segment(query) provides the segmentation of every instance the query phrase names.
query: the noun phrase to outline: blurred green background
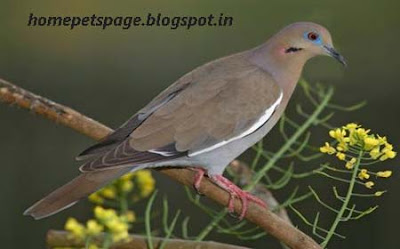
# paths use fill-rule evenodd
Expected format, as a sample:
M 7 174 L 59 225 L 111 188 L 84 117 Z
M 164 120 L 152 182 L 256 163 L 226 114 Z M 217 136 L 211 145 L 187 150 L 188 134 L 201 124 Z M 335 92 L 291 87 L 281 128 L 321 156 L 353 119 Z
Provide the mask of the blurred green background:
M 356 121 L 387 135 L 395 145 L 400 146 L 399 116 L 400 18 L 398 1 L 388 0 L 377 1 L 367 0 L 362 1 L 270 0 L 218 0 L 123 1 L 85 0 L 56 1 L 0 0 L 0 77 L 61 103 L 68 105 L 112 127 L 116 127 L 124 121 L 180 76 L 197 66 L 216 58 L 256 46 L 287 24 L 297 21 L 314 21 L 327 27 L 331 32 L 336 46 L 348 60 L 349 67 L 344 71 L 339 64 L 329 58 L 316 58 L 308 63 L 303 76 L 311 82 L 322 82 L 335 85 L 337 90 L 335 101 L 342 104 L 352 104 L 364 99 L 368 100 L 368 107 L 354 113 L 343 113 L 335 117 L 335 124 Z M 65 219 L 72 215 L 82 219 L 88 216 L 89 210 L 84 202 L 55 216 L 38 221 L 22 216 L 22 212 L 35 201 L 75 176 L 78 172 L 74 156 L 91 144 L 91 140 L 68 129 L 23 111 L 0 104 L 0 166 L 2 170 L 0 185 L 0 239 L 2 248 L 44 248 L 45 232 L 51 228 L 62 228 Z M 205 15 L 223 13 L 234 17 L 234 25 L 230 27 L 195 27 L 188 31 L 183 28 L 172 30 L 160 27 L 133 27 L 127 31 L 114 26 L 104 30 L 92 27 L 77 28 L 72 31 L 63 27 L 28 27 L 27 23 L 30 12 L 38 16 L 61 15 L 146 15 L 150 12 L 168 15 Z M 400 198 L 400 171 L 396 171 L 387 186 L 389 193 L 377 201 L 381 208 L 364 220 L 348 224 L 339 230 L 349 237 L 344 241 L 337 241 L 329 248 L 399 249 L 400 245 L 398 234 Z M 173 208 L 182 208 L 187 215 L 196 215 L 201 211 L 193 208 L 182 194 L 181 187 L 164 177 L 157 175 L 157 186 L 162 188 L 162 193 L 169 195 Z M 245 243 L 216 235 L 208 239 L 241 244 Z M 257 248 L 267 248 L 265 242 L 251 245 Z M 198 214 L 192 223 L 202 222 L 202 216 Z M 266 140 L 266 145 L 274 147 L 274 139 Z M 397 160 L 392 162 L 394 171 L 400 166 Z M 136 211 L 138 215 L 142 214 L 142 205 Z

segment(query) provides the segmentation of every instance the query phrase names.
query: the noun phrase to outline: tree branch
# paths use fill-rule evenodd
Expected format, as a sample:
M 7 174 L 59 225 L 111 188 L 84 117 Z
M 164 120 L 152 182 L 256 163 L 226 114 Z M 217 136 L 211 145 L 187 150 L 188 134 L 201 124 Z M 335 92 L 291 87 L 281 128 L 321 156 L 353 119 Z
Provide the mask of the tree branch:
M 196 241 L 176 239 L 167 239 L 167 243 L 165 245 L 164 249 L 190 249 L 194 248 L 199 249 L 250 249 L 245 247 L 226 244 L 210 241 Z M 68 232 L 62 231 L 50 230 L 47 234 L 47 245 L 51 248 L 64 248 L 68 247 L 77 248 L 81 248 L 85 246 L 84 241 L 78 241 L 74 239 L 69 236 Z M 128 242 L 118 243 L 110 247 L 113 249 L 148 249 L 147 241 L 147 237 L 139 235 L 130 235 Z M 158 237 L 152 237 L 154 248 L 159 248 L 160 244 L 166 239 Z M 96 245 L 101 245 L 105 236 L 101 235 L 95 237 L 93 241 Z
M 97 122 L 70 108 L 56 103 L 34 94 L 12 84 L 4 80 L 0 79 L 0 101 L 12 105 L 16 105 L 23 108 L 28 109 L 37 114 L 70 128 L 94 139 L 98 140 L 109 134 L 113 130 Z M 255 204 L 249 202 L 249 208 L 246 214 L 245 218 L 249 221 L 257 225 L 292 249 L 322 249 L 317 243 L 308 236 L 270 211 L 262 208 Z M 206 179 L 201 185 L 200 191 L 209 198 L 222 205 L 226 206 L 229 200 L 229 194 Z M 194 174 L 191 170 L 170 168 L 168 169 L 159 169 L 159 171 L 184 185 L 192 186 Z M 241 210 L 241 201 L 235 200 L 234 204 L 235 210 L 238 214 Z

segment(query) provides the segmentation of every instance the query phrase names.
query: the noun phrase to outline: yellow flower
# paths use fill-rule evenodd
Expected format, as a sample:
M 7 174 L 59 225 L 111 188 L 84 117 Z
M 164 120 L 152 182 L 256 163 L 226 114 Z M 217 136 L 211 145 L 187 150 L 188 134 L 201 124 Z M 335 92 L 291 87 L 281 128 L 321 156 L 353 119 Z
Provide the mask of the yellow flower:
M 121 181 L 120 183 L 120 187 L 123 192 L 130 192 L 133 188 L 133 182 L 129 180 L 130 181 Z
M 349 143 L 350 141 L 350 145 L 355 145 L 357 144 L 362 145 L 364 143 L 364 139 L 367 137 L 370 130 L 366 130 L 363 128 L 358 128 L 351 132 Z
M 132 180 L 133 176 L 134 178 L 134 173 L 130 172 L 131 173 L 128 173 L 124 175 L 120 178 L 122 181 L 127 181 Z
M 120 233 L 128 230 L 128 225 L 120 220 L 121 219 L 115 218 L 106 223 L 107 228 L 113 233 Z
M 386 171 L 381 171 L 377 172 L 377 176 L 380 177 L 384 178 L 388 178 L 392 175 L 392 171 L 388 170 Z
M 137 172 L 136 173 L 136 180 L 138 185 L 140 189 L 140 194 L 142 197 L 146 197 L 150 195 L 153 191 L 155 186 L 155 181 L 151 174 L 151 171 L 147 170 L 142 170 Z
M 88 235 L 96 235 L 102 232 L 104 228 L 103 226 L 99 224 L 96 220 L 91 219 L 87 221 L 86 226 Z
M 320 147 L 320 151 L 323 153 L 326 153 L 330 155 L 334 154 L 336 152 L 335 148 L 331 147 L 329 143 L 327 141 L 323 147 Z
M 372 136 L 368 137 L 365 137 L 364 140 L 364 149 L 366 150 L 370 150 L 377 146 L 378 144 L 379 146 L 380 141 Z
M 354 167 L 354 165 L 356 162 L 357 161 L 356 158 L 353 158 L 349 161 L 347 161 L 345 167 L 350 170 Z
M 88 196 L 90 197 L 88 197 L 89 201 L 90 201 L 96 204 L 102 204 L 104 201 L 104 199 L 100 196 L 98 192 L 96 192 L 94 193 Z
M 370 131 L 371 130 L 366 130 L 363 128 L 358 128 L 355 130 L 356 134 L 360 137 L 358 138 L 362 138 L 362 139 L 366 137 Z
M 127 220 L 125 221 L 132 222 L 136 221 L 136 216 L 134 212 L 132 211 L 127 211 L 122 217 L 125 219 Z
M 355 130 L 355 129 L 360 127 L 361 126 L 355 123 L 350 123 L 343 127 L 345 129 L 351 130 L 349 131 Z
M 101 190 L 100 189 L 100 194 L 105 197 L 109 199 L 114 199 L 117 195 L 117 193 L 115 187 L 111 185 L 106 187 Z
M 105 208 L 104 210 L 104 208 L 100 206 L 96 206 L 94 209 L 94 211 L 95 217 L 100 219 L 104 217 Z
M 386 144 L 387 142 L 387 138 L 385 137 L 386 136 L 382 137 L 378 135 L 377 135 L 379 142 L 380 145 Z
M 348 145 L 344 142 L 342 142 L 338 144 L 336 148 L 337 150 L 338 151 L 342 151 L 340 152 L 344 151 L 347 151 L 348 149 Z
M 340 160 L 345 161 L 345 168 L 349 170 L 354 170 L 355 164 L 372 159 L 376 161 L 365 163 L 367 164 L 374 163 L 378 160 L 383 161 L 389 159 L 395 158 L 397 154 L 393 149 L 393 146 L 388 142 L 386 137 L 375 134 L 370 134 L 370 129 L 363 128 L 362 126 L 355 123 L 348 123 L 347 125 L 329 131 L 329 136 L 337 140 L 332 142 L 327 142 L 321 147 L 319 149 L 321 153 L 325 153 L 330 155 L 334 155 Z M 367 188 L 372 188 L 375 183 L 367 180 L 371 178 L 371 176 L 367 169 L 361 169 L 356 172 L 358 178 L 367 181 L 364 183 Z M 378 177 L 387 178 L 392 175 L 392 171 L 385 171 L 373 172 L 372 174 Z M 348 152 L 355 154 L 360 154 L 360 159 L 349 157 Z M 369 157 L 365 158 L 365 153 L 369 153 Z M 376 195 L 380 195 L 379 190 Z M 334 147 L 330 144 L 335 144 L 335 147 Z
M 117 216 L 118 218 L 118 216 L 115 210 L 111 209 L 106 209 L 104 212 L 104 219 L 108 220 L 115 219 Z
M 389 143 L 385 142 L 384 145 L 385 145 L 383 149 L 382 150 L 382 154 L 383 154 L 380 158 L 381 162 L 382 161 L 389 159 L 393 159 L 396 155 L 397 153 L 393 151 L 393 146 Z
M 358 138 L 355 134 L 355 132 L 352 132 L 349 139 L 350 139 L 349 144 L 353 146 L 354 145 L 355 145 L 359 142 Z
M 370 177 L 370 175 L 369 175 L 367 170 L 365 169 L 361 169 L 358 175 L 358 177 L 362 180 L 369 179 Z
M 386 150 L 386 152 L 384 148 L 382 151 L 384 153 L 380 158 L 379 160 L 382 161 L 384 161 L 388 159 L 394 159 L 392 158 L 396 157 L 396 155 L 397 153 L 391 150 Z
M 369 153 L 372 159 L 377 159 L 381 154 L 379 146 L 378 146 L 374 148 L 369 152 L 371 153 Z
M 117 214 L 115 210 L 111 209 L 104 209 L 104 208 L 100 206 L 96 206 L 94 209 L 94 213 L 96 218 L 100 220 L 109 220 L 113 219 L 117 217 Z
M 344 153 L 338 152 L 336 155 L 338 159 L 344 161 L 346 159 L 346 155 Z
M 128 231 L 122 231 L 124 232 L 117 233 L 112 235 L 113 242 L 118 242 L 120 241 L 129 239 L 129 235 Z
M 147 197 L 153 192 L 154 188 L 154 186 L 149 184 L 149 185 L 142 186 L 144 187 L 141 190 L 141 196 L 143 197 Z
M 369 181 L 365 183 L 365 187 L 369 188 L 370 189 L 375 185 L 374 182 L 370 181 Z
M 115 210 L 111 209 L 105 209 L 102 207 L 98 206 L 94 208 L 95 218 L 99 219 L 104 226 L 98 224 L 97 222 L 90 225 L 93 231 L 93 233 L 97 232 L 101 232 L 105 227 L 107 231 L 111 232 L 112 238 L 114 242 L 120 241 L 129 237 L 128 230 L 129 230 L 129 226 L 128 222 L 135 221 L 135 216 L 133 212 L 129 211 L 123 215 L 118 216 Z M 88 231 L 89 229 L 89 222 L 88 224 Z
M 89 244 L 88 249 L 99 249 L 99 247 L 95 244 Z
M 379 197 L 383 195 L 386 191 L 378 191 L 373 194 L 378 197 Z
M 66 231 L 69 231 L 73 237 L 74 238 L 78 239 L 82 239 L 86 236 L 85 227 L 81 224 L 74 218 L 71 217 L 67 219 L 67 222 L 66 222 L 64 227 Z
M 333 138 L 334 138 L 339 141 L 343 140 L 343 139 L 346 135 L 346 131 L 343 129 L 337 128 L 337 129 L 329 131 L 329 135 Z
M 393 150 L 393 145 L 389 143 L 386 142 L 384 145 L 385 145 L 384 150 L 383 148 L 382 152 L 391 151 Z

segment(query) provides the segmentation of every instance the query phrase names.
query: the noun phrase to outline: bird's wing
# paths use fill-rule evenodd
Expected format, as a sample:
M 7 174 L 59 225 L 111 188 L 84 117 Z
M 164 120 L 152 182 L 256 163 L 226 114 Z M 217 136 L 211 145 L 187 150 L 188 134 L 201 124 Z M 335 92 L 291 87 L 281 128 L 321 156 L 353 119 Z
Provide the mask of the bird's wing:
M 183 78 L 174 84 L 173 84 L 157 96 L 147 105 L 137 113 L 133 116 L 121 126 L 100 141 L 96 144 L 88 148 L 79 154 L 76 158 L 77 161 L 85 160 L 105 154 L 108 152 L 113 151 L 117 147 L 122 144 L 131 133 L 135 129 L 154 112 L 162 106 L 167 103 L 172 99 L 190 84 L 190 82 L 187 78 Z
M 204 75 L 203 71 L 200 78 L 195 74 L 191 75 L 192 83 L 188 84 L 167 101 L 161 101 L 161 105 L 154 105 L 158 108 L 146 108 L 152 111 L 144 116 L 126 137 L 111 149 L 95 159 L 88 162 L 81 167 L 81 171 L 92 171 L 152 162 L 158 162 L 184 156 L 193 156 L 212 150 L 232 141 L 249 135 L 263 125 L 270 117 L 279 104 L 282 97 L 282 93 L 280 88 L 269 74 L 255 67 L 249 67 L 244 70 L 233 70 L 229 72 L 214 72 L 211 68 L 208 75 Z

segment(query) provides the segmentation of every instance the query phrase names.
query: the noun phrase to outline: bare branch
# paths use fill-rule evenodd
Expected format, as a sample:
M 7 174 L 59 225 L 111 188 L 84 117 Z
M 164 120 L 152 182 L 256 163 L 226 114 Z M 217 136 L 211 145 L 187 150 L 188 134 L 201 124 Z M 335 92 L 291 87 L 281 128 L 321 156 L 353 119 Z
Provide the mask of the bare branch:
M 68 107 L 56 103 L 34 94 L 3 80 L 0 79 L 0 101 L 12 105 L 16 105 L 23 108 L 28 109 L 37 114 L 45 117 L 53 121 L 71 128 L 96 140 L 103 138 L 111 132 L 111 129 L 99 123 Z M 284 220 L 280 218 L 269 210 L 262 208 L 250 202 L 249 207 L 245 218 L 249 221 L 257 225 L 292 249 L 322 249 L 317 243 L 308 236 Z M 207 180 L 202 182 L 200 191 L 209 198 L 222 205 L 226 206 L 229 200 L 229 194 L 209 181 Z M 192 186 L 194 174 L 191 170 L 167 168 L 169 169 L 159 169 L 159 171 L 184 185 Z M 234 204 L 235 211 L 240 213 L 241 209 L 241 203 L 237 199 Z
M 99 140 L 112 132 L 112 129 L 68 107 L 56 103 L 40 96 L 32 93 L 10 83 L 0 78 L 0 101 L 11 105 L 15 105 L 29 110 L 36 114 L 40 115 L 57 123 L 61 124 L 96 140 Z

